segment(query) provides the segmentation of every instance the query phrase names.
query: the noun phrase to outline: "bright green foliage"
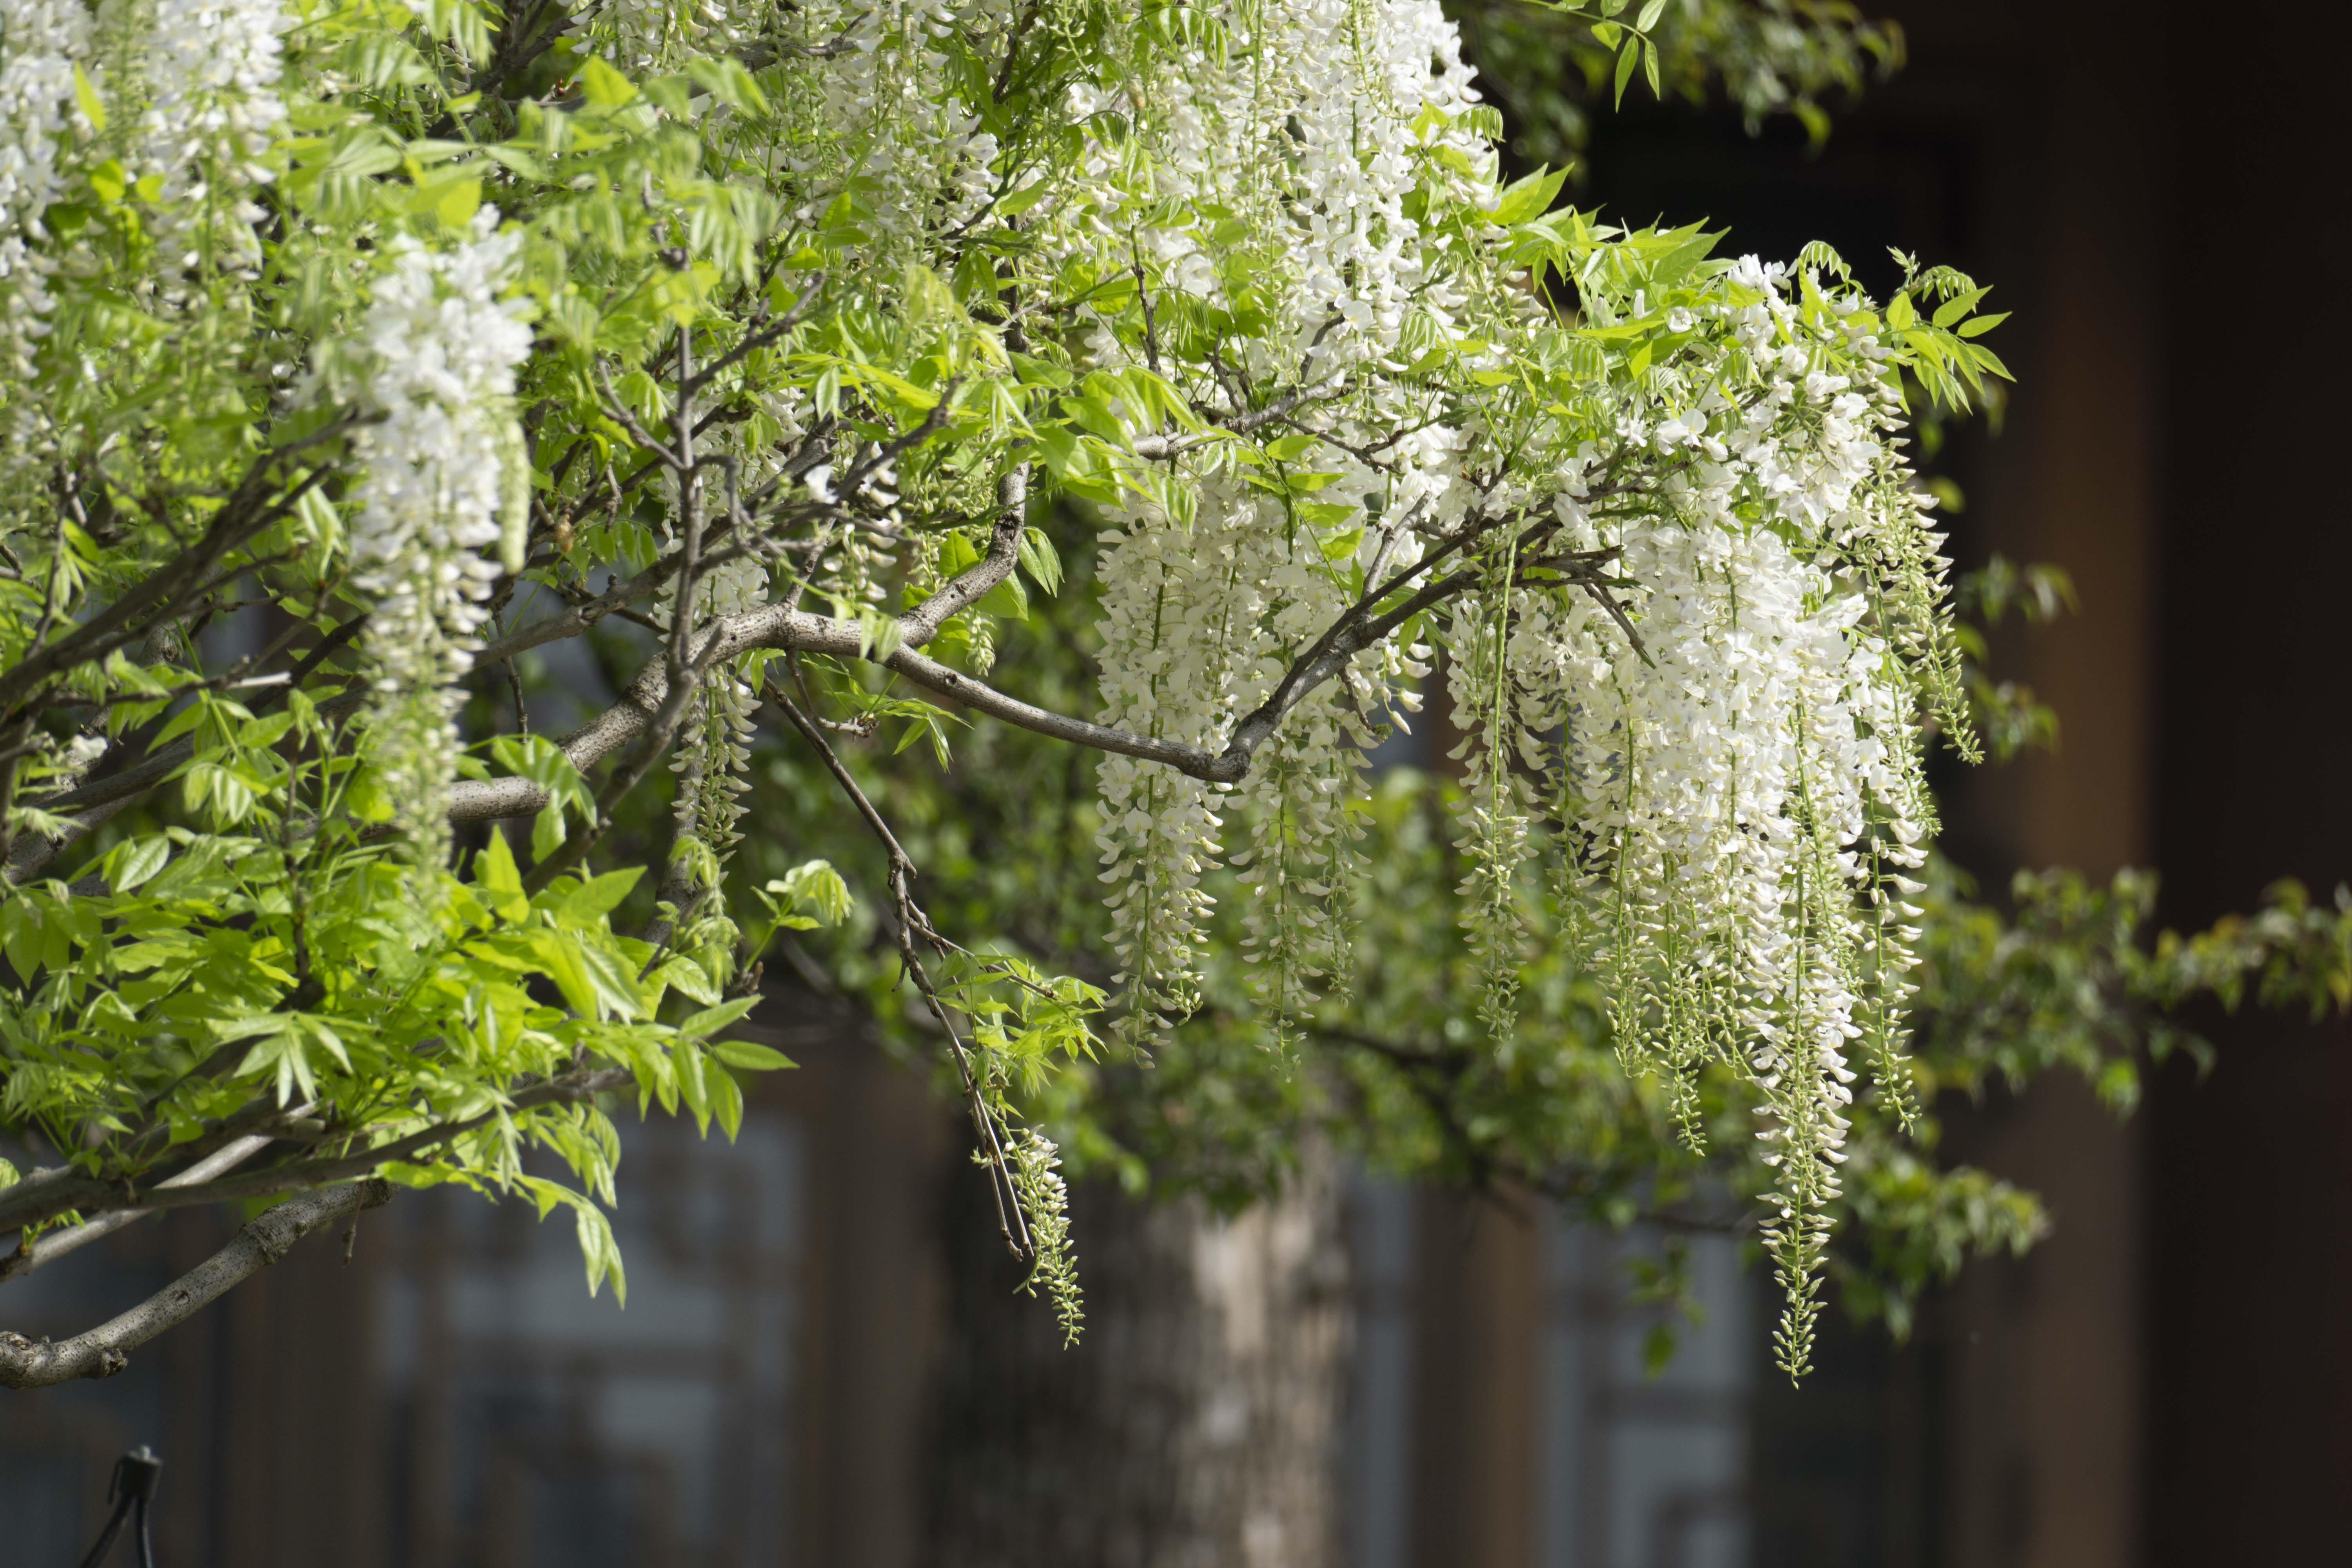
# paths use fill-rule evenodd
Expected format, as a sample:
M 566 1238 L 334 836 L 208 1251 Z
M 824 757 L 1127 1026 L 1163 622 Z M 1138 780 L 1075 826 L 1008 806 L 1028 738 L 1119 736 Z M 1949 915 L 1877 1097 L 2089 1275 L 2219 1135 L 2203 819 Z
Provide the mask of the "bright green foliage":
M 19 988 L 0 1026 L 6 1068 L 0 1114 L 110 1176 L 170 1163 L 261 1104 L 314 1125 L 280 1184 L 358 1160 L 417 1185 L 451 1180 L 575 1208 L 593 1286 L 619 1262 L 597 1199 L 611 1202 L 619 1137 L 593 1091 L 616 1091 L 735 1134 L 743 1112 L 742 1090 L 733 1070 L 789 1066 L 765 1048 L 712 1040 L 750 1009 L 693 960 L 612 930 L 611 915 L 641 878 L 638 868 L 560 878 L 530 892 L 504 836 L 491 833 L 467 870 L 420 883 L 348 801 L 364 773 L 299 689 L 277 712 L 257 718 L 232 700 L 205 693 L 184 710 L 205 742 L 178 772 L 184 825 L 121 838 L 89 866 L 93 887 L 36 880 L 0 904 L 0 942 Z M 791 897 L 837 919 L 844 895 L 823 866 L 807 868 Z M 521 1159 L 532 1145 L 551 1151 L 577 1178 L 577 1190 L 525 1172 Z
M 1851 1209 L 1891 1301 L 1960 1251 L 2032 1234 L 2025 1200 L 1906 1152 L 1901 1021 L 1915 931 L 1907 882 L 1930 831 L 1921 714 L 1968 752 L 1965 673 L 1929 508 L 1903 452 L 1911 411 L 1976 404 L 2004 375 L 1972 280 L 1905 260 L 1901 288 L 1872 300 L 1824 247 L 1769 268 L 1696 228 L 1632 229 L 1557 203 L 1560 174 L 1500 180 L 1500 126 L 1427 1 L 931 0 L 868 6 L 427 2 L 0 0 L 16 179 L 1 207 L 0 727 L 0 1121 L 41 1163 L 0 1188 L 0 1227 L 391 1175 L 573 1208 L 593 1283 L 619 1269 L 605 1221 L 627 1101 L 737 1130 L 746 1074 L 790 1064 L 737 1039 L 768 961 L 866 995 L 900 1040 L 922 1037 L 967 1109 L 1009 1240 L 1074 1334 L 1080 1308 L 1050 1123 L 1076 1165 L 1259 1189 L 1305 1127 L 1330 1126 L 1394 1167 L 1521 1180 L 1611 1217 L 1674 1210 L 1727 1224 L 1769 1188 L 1762 1235 L 1791 1294 L 1783 1360 L 1800 1373 L 1831 1226 Z M 1795 106 L 1895 45 L 1842 9 L 1597 0 L 1555 10 L 1616 95 L 1727 79 L 1752 111 Z M 2113 1007 L 2310 972 L 2335 928 L 2304 910 L 2135 966 L 2126 920 L 2060 1057 L 2115 1071 Z M 1449 701 L 1467 780 L 1361 782 L 1360 752 L 1426 694 Z M 541 647 L 575 638 L 615 700 L 558 741 L 527 731 Z M 2038 974 L 2004 956 L 1939 974 L 2042 1017 Z M 232 1149 L 246 1163 L 175 1189 L 161 1184 Z M 1849 1018 L 1880 1085 L 1848 1088 Z

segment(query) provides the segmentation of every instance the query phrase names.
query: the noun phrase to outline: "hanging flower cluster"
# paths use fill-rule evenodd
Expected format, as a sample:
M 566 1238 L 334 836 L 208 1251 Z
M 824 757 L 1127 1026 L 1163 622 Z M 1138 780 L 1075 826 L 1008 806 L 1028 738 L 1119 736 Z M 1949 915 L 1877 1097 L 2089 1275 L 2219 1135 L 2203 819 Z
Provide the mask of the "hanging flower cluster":
M 1433 163 L 1449 153 L 1448 189 L 1491 189 L 1495 154 L 1483 138 L 1454 122 L 1475 103 L 1453 31 L 1435 5 L 1328 4 L 1213 9 L 1199 30 L 1170 38 L 1184 67 L 1143 93 L 1076 95 L 1081 114 L 1133 109 L 1129 142 L 1097 142 L 1081 170 L 1091 198 L 1070 242 L 1105 246 L 1166 284 L 1154 327 L 1180 349 L 1219 312 L 1265 310 L 1265 330 L 1230 344 L 1232 375 L 1327 386 L 1450 328 L 1467 300 L 1463 279 L 1445 272 L 1408 209 Z M 1383 461 L 1298 437 L 1244 474 L 1215 461 L 1183 466 L 1192 516 L 1160 506 L 1132 513 L 1104 559 L 1107 719 L 1150 734 L 1209 744 L 1269 694 L 1283 670 L 1353 598 L 1346 564 L 1356 553 L 1402 566 L 1418 552 L 1417 536 L 1334 533 L 1318 521 L 1362 506 L 1393 520 L 1426 510 L 1445 490 L 1454 433 L 1431 426 L 1426 391 L 1368 377 L 1343 401 L 1338 435 L 1407 430 Z M 1366 658 L 1344 684 L 1313 694 L 1232 800 L 1251 821 L 1244 877 L 1256 894 L 1247 919 L 1278 1037 L 1307 1000 L 1306 983 L 1342 967 L 1341 912 L 1352 882 L 1343 803 L 1353 791 L 1357 752 L 1381 714 L 1416 702 L 1407 683 L 1424 672 L 1411 647 L 1387 646 Z M 1107 823 L 1101 837 L 1133 1037 L 1192 1006 L 1205 896 L 1199 877 L 1218 856 L 1222 788 L 1113 757 L 1102 768 Z M 1124 344 L 1104 331 L 1094 344 L 1098 363 L 1158 360 L 1160 343 Z M 1152 222 L 1166 204 L 1189 208 L 1193 222 Z M 1203 399 L 1231 393 L 1213 374 L 1197 378 Z
M 71 136 L 90 127 L 77 107 L 76 64 L 89 53 L 89 13 L 75 0 L 0 0 L 0 370 L 12 378 L 29 378 L 31 353 L 51 303 L 44 279 L 51 262 L 38 243 L 47 237 L 42 216 L 62 192 Z
M 1013 1184 L 1032 1234 L 1033 1270 L 1022 1288 L 1033 1296 L 1042 1288 L 1054 1306 L 1067 1345 L 1076 1343 L 1083 1319 L 1083 1300 L 1071 1248 L 1066 1184 L 1060 1172 L 1060 1152 L 1050 1137 L 1029 1128 L 1013 1148 Z
M 1348 955 L 1340 918 L 1352 880 L 1343 804 L 1353 793 L 1370 724 L 1348 687 L 1328 687 L 1307 698 L 1239 786 L 1206 784 L 1151 763 L 1113 755 L 1099 769 L 1106 822 L 1098 836 L 1117 950 L 1131 986 L 1124 1024 L 1133 1043 L 1146 1040 L 1159 1016 L 1181 1016 L 1198 1005 L 1198 955 L 1210 900 L 1200 880 L 1220 856 L 1223 811 L 1247 813 L 1247 846 L 1233 858 L 1258 895 L 1245 918 L 1276 1036 L 1286 1039 L 1290 1018 L 1307 1009 L 1311 981 L 1340 973 Z M 1346 596 L 1313 528 L 1285 526 L 1283 500 L 1224 479 L 1205 479 L 1189 527 L 1147 512 L 1106 537 L 1102 692 L 1108 721 L 1154 737 L 1211 745 L 1271 693 L 1286 662 L 1274 655 L 1303 649 L 1346 605 Z M 1397 675 L 1420 668 L 1395 657 Z
M 717 885 L 730 853 L 742 836 L 736 828 L 743 811 L 740 798 L 750 787 L 744 776 L 749 765 L 758 694 L 746 679 L 741 660 L 721 662 L 704 673 L 684 719 L 678 752 L 671 767 L 679 775 L 674 811 L 677 844 L 673 853 L 690 855 L 696 890 Z M 699 620 L 744 613 L 765 604 L 769 584 L 764 567 L 748 557 L 737 557 L 710 569 L 696 587 L 697 616 Z
M 604 45 L 617 62 L 634 69 L 646 70 L 669 67 L 709 43 L 721 50 L 742 42 L 750 33 L 735 8 L 698 3 L 646 3 L 643 0 L 619 0 L 595 8 L 590 25 L 596 41 Z
M 1802 1365 L 1813 1311 L 1812 1281 L 1853 1095 L 1852 1041 L 1866 1039 L 1892 1096 L 1906 1104 L 1898 1016 L 1915 937 L 1903 873 L 1921 863 L 1933 816 L 1921 773 L 1917 679 L 1890 642 L 1889 596 L 1915 587 L 1938 541 L 1891 437 L 1900 420 L 1893 393 L 1812 372 L 1810 339 L 1824 334 L 1867 355 L 1832 311 L 1810 323 L 1780 293 L 1781 275 L 1747 261 L 1734 276 L 1760 299 L 1724 313 L 1735 335 L 1706 395 L 1675 416 L 1628 431 L 1678 462 L 1653 516 L 1606 520 L 1563 497 L 1563 543 L 1613 552 L 1638 646 L 1595 601 L 1550 603 L 1523 590 L 1504 653 L 1517 690 L 1499 703 L 1476 691 L 1456 700 L 1539 762 L 1518 776 L 1544 782 L 1561 828 L 1593 963 L 1611 978 L 1620 1050 L 1666 1079 L 1689 1136 L 1697 1137 L 1694 1075 L 1717 1057 L 1744 1064 L 1762 1093 L 1779 1185 L 1765 1240 L 1798 1302 L 1783 1327 L 1783 1356 Z M 1566 736 L 1555 766 L 1537 738 L 1558 731 Z M 1491 753 L 1480 783 L 1506 795 Z
M 857 264 L 896 272 L 919 237 L 953 231 L 984 205 L 999 146 L 958 88 L 944 45 L 958 33 L 1002 34 L 1023 10 L 1010 0 L 958 5 L 951 0 L 814 0 L 792 13 L 784 66 L 796 88 L 782 110 L 804 129 L 792 148 L 793 170 L 812 202 L 826 201 L 851 188 L 869 216 L 877 241 Z M 1051 14 L 1034 25 L 1052 26 Z
M 1516 1052 L 1517 993 L 1538 864 L 1614 994 L 1616 1031 L 1629 1067 L 1659 1073 L 1696 1142 L 1696 1074 L 1710 1060 L 1738 1062 L 1763 1093 L 1778 1182 L 1768 1242 L 1792 1296 L 1782 1355 L 1801 1368 L 1810 1342 L 1813 1283 L 1863 1039 L 1898 1103 L 1908 1105 L 1898 1044 L 1913 937 L 1904 880 L 1934 826 L 1921 775 L 1920 702 L 1956 712 L 1935 534 L 1899 448 L 1902 408 L 1878 320 L 1824 257 L 1803 282 L 1756 261 L 1652 274 L 1671 304 L 1598 272 L 1580 279 L 1586 339 L 1548 328 L 1538 304 L 1465 230 L 1505 204 L 1451 26 L 1433 5 L 1336 3 L 1270 11 L 1235 5 L 1154 96 L 1133 95 L 1127 141 L 1097 143 L 1081 175 L 1095 184 L 1072 242 L 1126 247 L 1140 275 L 1165 280 L 1147 335 L 1095 333 L 1096 366 L 1167 370 L 1202 406 L 1255 382 L 1317 405 L 1317 421 L 1170 458 L 1169 502 L 1125 508 L 1102 557 L 1105 722 L 1215 750 L 1371 584 L 1444 556 L 1460 586 L 1434 623 L 1465 770 L 1463 921 L 1484 978 L 1477 1013 L 1499 1049 Z M 1251 943 L 1277 1037 L 1345 967 L 1344 916 L 1354 879 L 1345 805 L 1379 721 L 1409 709 L 1430 650 L 1388 637 L 1292 710 L 1236 785 L 1117 756 L 1104 761 L 1102 850 L 1131 1041 L 1197 1006 L 1212 866 L 1243 867 Z M 1513 395 L 1547 369 L 1574 373 L 1601 334 L 1649 327 L 1675 352 L 1576 407 Z M 1473 391 L 1439 396 L 1411 370 L 1447 348 L 1465 356 Z M 1200 330 L 1252 314 L 1264 330 L 1199 351 Z M 1500 345 L 1535 341 L 1533 374 Z M 1197 221 L 1145 225 L 1180 203 Z
M 350 541 L 356 586 L 374 598 L 365 639 L 377 689 L 374 748 L 385 796 L 420 865 L 438 866 L 446 856 L 446 790 L 456 767 L 454 681 L 465 672 L 501 563 L 494 552 L 505 538 L 510 560 L 520 548 L 526 463 L 509 408 L 515 373 L 531 342 L 520 301 L 507 298 L 520 236 L 499 232 L 496 208 L 483 208 L 467 240 L 440 252 L 407 241 L 376 283 L 352 353 L 360 363 L 355 401 L 377 418 L 355 437 L 365 468 Z
M 139 69 L 150 94 L 134 157 L 141 172 L 161 175 L 166 208 L 184 202 L 216 214 L 211 229 L 251 242 L 245 229 L 263 215 L 245 193 L 269 177 L 263 157 L 286 110 L 276 91 L 281 65 L 281 34 L 293 25 L 273 0 L 152 0 L 152 33 Z

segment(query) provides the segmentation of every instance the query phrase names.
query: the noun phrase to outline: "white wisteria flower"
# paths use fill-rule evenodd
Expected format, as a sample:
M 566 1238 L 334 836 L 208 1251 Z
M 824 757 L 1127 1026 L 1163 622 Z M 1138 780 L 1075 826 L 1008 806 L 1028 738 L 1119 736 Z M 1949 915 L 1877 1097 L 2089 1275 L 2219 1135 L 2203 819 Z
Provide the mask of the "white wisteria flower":
M 467 240 L 442 251 L 405 242 L 375 284 L 355 342 L 347 347 L 354 403 L 371 417 L 354 437 L 365 468 L 351 528 L 355 585 L 373 597 L 365 639 L 376 686 L 377 757 L 394 818 L 410 835 L 420 864 L 437 865 L 446 854 L 446 789 L 456 772 L 455 681 L 466 672 L 500 564 L 498 550 L 504 537 L 510 561 L 520 548 L 526 465 L 510 407 L 515 372 L 531 342 L 521 301 L 508 297 L 520 234 L 499 231 L 497 209 L 483 208 Z

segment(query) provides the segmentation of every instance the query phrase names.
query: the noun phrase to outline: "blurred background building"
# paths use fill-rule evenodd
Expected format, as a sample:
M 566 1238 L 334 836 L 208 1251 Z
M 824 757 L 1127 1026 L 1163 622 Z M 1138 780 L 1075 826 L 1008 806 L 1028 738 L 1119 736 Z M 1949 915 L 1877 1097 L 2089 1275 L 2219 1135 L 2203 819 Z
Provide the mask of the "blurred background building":
M 1840 1334 L 1800 1392 L 1769 1372 L 1766 1303 L 1727 1250 L 1695 1255 L 1708 1315 L 1662 1376 L 1643 1368 L 1652 1318 L 1625 1298 L 1612 1238 L 1437 1194 L 1366 1185 L 1353 1192 L 1342 1533 L 1354 1568 L 2087 1568 L 2343 1561 L 2352 1518 L 2352 1067 L 2341 1023 L 2203 1019 L 2222 1051 L 2207 1081 L 2177 1062 L 2122 1126 L 2065 1081 L 1951 1116 L 1958 1152 L 2047 1195 L 2059 1229 L 2029 1260 L 1975 1268 L 1932 1306 L 1908 1344 Z M 2000 650 L 2064 719 L 2058 753 L 1951 784 L 1955 852 L 1993 887 L 2014 866 L 2160 867 L 2175 925 L 2247 907 L 2282 874 L 2326 889 L 2352 875 L 2352 730 L 2342 715 L 2352 524 L 2343 467 L 2352 237 L 2338 186 L 2352 137 L 2329 87 L 2352 36 L 2342 7 L 2252 0 L 2225 13 L 2108 0 L 1896 0 L 1913 63 L 1811 153 L 1788 126 L 1749 140 L 1734 121 L 1635 105 L 1600 126 L 1585 195 L 1627 217 L 1708 218 L 1768 257 L 1825 237 L 1883 287 L 1886 243 L 1992 279 L 2014 318 L 1994 341 L 2020 378 L 2002 432 L 1959 431 L 1947 463 L 1968 494 L 1957 549 L 2063 564 L 2079 585 L 2082 613 Z M 772 1085 L 733 1150 L 653 1128 L 633 1144 L 620 1218 L 631 1301 L 586 1300 L 565 1222 L 414 1194 L 363 1221 L 352 1257 L 318 1239 L 104 1383 L 0 1398 L 0 1564 L 64 1568 L 94 1532 L 111 1457 L 144 1440 L 166 1457 L 158 1548 L 169 1568 L 740 1564 L 892 1568 L 924 1561 L 928 1426 L 944 1306 L 940 1194 L 961 1161 L 954 1121 L 844 1032 L 780 1000 L 765 1019 L 805 1067 Z M 219 1245 L 226 1219 L 181 1213 L 4 1289 L 11 1328 L 68 1333 L 143 1295 Z

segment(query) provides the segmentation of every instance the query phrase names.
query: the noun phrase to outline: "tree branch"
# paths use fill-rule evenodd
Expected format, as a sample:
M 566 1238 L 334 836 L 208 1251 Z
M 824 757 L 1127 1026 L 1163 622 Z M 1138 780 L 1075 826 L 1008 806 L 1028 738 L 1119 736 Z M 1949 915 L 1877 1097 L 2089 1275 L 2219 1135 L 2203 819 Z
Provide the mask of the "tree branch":
M 1217 754 L 1202 747 L 1125 731 L 1038 708 L 912 650 L 901 648 L 883 662 L 883 666 L 930 691 L 1031 731 L 1095 750 L 1128 755 L 1163 764 L 1197 778 L 1212 781 L 1219 777 Z
M 1344 374 L 1280 396 L 1262 408 L 1235 411 L 1216 420 L 1215 428 L 1199 434 L 1142 437 L 1132 443 L 1135 454 L 1149 460 L 1166 460 L 1226 435 L 1242 435 L 1276 421 L 1288 422 L 1287 416 L 1306 405 L 1338 395 L 1348 388 L 1349 378 Z
M 989 549 L 982 558 L 936 592 L 916 609 L 899 617 L 902 647 L 919 647 L 931 639 L 942 625 L 981 599 L 1007 578 L 1015 567 L 1024 528 L 1030 465 L 1026 461 L 1016 466 L 999 481 L 997 515 L 992 525 Z
M 279 462 L 297 452 L 343 435 L 373 416 L 350 415 L 257 457 L 247 475 L 215 515 L 204 536 L 176 558 L 153 571 L 109 605 L 55 642 L 29 649 L 24 658 L 0 675 L 0 711 L 13 710 L 54 675 L 75 665 L 99 657 L 131 639 L 129 624 L 148 610 L 169 616 L 191 588 L 205 582 L 217 563 L 283 517 L 324 474 L 318 469 L 274 501 L 267 501 L 269 477 Z
M 460 1121 L 436 1122 L 392 1141 L 346 1155 L 299 1161 L 178 1186 L 163 1184 L 139 1191 L 121 1180 L 107 1181 L 64 1167 L 37 1171 L 15 1185 L 0 1189 L 0 1229 L 37 1225 L 71 1210 L 88 1215 L 185 1207 L 345 1182 L 371 1173 L 386 1162 L 403 1161 L 486 1125 L 500 1115 L 562 1101 L 582 1101 L 635 1080 L 633 1072 L 624 1068 L 610 1068 L 546 1079 L 510 1092 L 505 1105 Z
M 89 1220 L 65 1230 L 46 1234 L 0 1258 L 0 1281 L 27 1273 L 135 1222 L 150 1210 L 121 1210 Z M 157 1185 L 163 1187 L 192 1185 L 215 1177 L 248 1160 L 276 1141 L 271 1135 L 251 1135 L 236 1140 Z
M 698 668 L 761 647 L 877 662 L 930 690 L 1043 735 L 1158 763 L 1209 782 L 1235 782 L 1246 775 L 1255 751 L 1297 702 L 1400 625 L 1475 581 L 1475 570 L 1459 572 L 1424 587 L 1385 614 L 1367 618 L 1372 606 L 1475 536 L 1472 529 L 1364 596 L 1326 631 L 1285 677 L 1268 701 L 1239 723 L 1223 752 L 1122 731 L 1036 708 L 919 654 L 913 647 L 1002 579 L 1018 555 L 1019 511 L 1009 506 L 999 517 L 991 554 L 898 623 L 907 631 L 898 647 L 877 660 L 868 634 L 856 623 L 778 605 L 716 619 L 698 635 L 693 658 Z M 669 690 L 666 658 L 651 660 L 615 705 L 558 744 L 583 770 L 640 736 L 667 707 Z M 547 792 L 524 778 L 510 776 L 488 781 L 460 781 L 452 787 L 451 821 L 465 822 L 534 815 L 549 803 Z
M 128 1366 L 128 1352 L 180 1323 L 252 1275 L 279 1260 L 303 1237 L 337 1218 L 389 1202 L 392 1186 L 379 1177 L 356 1184 L 302 1194 L 275 1206 L 244 1226 L 227 1246 L 164 1289 L 107 1323 L 62 1342 L 33 1342 L 13 1332 L 0 1331 L 0 1386 L 21 1389 L 47 1386 L 80 1378 L 110 1376 Z
M 35 834 L 11 846 L 1 876 L 6 885 L 21 885 L 60 853 L 165 779 L 194 754 L 194 740 L 183 737 L 136 763 L 94 778 L 34 804 L 51 813 L 79 809 L 82 814 L 68 830 L 54 839 Z M 360 634 L 369 618 L 363 613 L 339 625 L 299 660 L 279 686 L 257 709 L 268 712 L 291 689 Z M 120 760 L 112 750 L 95 765 L 100 770 L 117 764 Z M 152 734 L 153 726 L 143 726 L 138 734 Z M 321 710 L 332 711 L 334 705 L 327 703 Z

